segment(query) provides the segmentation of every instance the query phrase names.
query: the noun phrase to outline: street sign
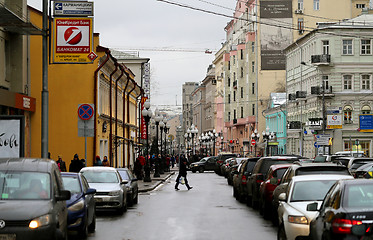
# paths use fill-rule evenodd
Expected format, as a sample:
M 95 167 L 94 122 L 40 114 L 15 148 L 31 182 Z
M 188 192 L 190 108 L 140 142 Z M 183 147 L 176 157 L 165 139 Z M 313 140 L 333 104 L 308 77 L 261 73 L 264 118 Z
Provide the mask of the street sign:
M 92 118 L 94 113 L 93 107 L 91 105 L 87 104 L 81 104 L 78 108 L 78 115 L 80 119 L 84 120 L 88 120 Z
M 93 8 L 93 2 L 81 1 L 68 2 L 66 1 L 54 1 L 54 15 L 57 16 L 92 16 L 94 15 Z
M 340 114 L 330 114 L 332 115 L 327 115 L 327 129 L 341 129 L 342 127 L 342 115 Z
M 253 147 L 256 143 L 255 139 L 252 139 L 251 142 L 251 144 Z
M 318 134 L 317 136 L 316 134 L 317 145 L 321 146 L 325 145 L 329 145 L 329 138 L 331 137 L 330 134 Z

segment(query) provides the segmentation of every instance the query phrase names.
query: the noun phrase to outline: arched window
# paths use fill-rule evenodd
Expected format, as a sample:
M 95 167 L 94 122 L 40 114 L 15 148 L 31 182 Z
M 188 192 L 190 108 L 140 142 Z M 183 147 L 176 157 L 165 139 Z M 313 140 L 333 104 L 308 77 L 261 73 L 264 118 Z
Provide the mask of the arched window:
M 363 106 L 361 110 L 361 114 L 370 114 L 371 113 L 371 109 L 370 106 L 366 105 L 364 106 Z
M 352 114 L 353 108 L 351 106 L 347 105 L 346 105 L 343 110 L 344 118 L 344 123 L 347 124 L 351 124 L 352 122 Z

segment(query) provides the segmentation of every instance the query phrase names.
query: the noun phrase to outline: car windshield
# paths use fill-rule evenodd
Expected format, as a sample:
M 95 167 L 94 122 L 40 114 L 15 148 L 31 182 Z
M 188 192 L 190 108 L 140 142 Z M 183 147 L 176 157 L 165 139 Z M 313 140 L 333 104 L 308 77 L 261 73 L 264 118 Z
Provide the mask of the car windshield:
M 372 209 L 373 207 L 373 183 L 368 183 L 370 184 L 360 185 L 347 185 L 345 191 L 344 197 L 343 206 L 347 208 L 354 208 L 365 209 L 367 208 Z
M 103 172 L 95 171 L 85 171 L 81 173 L 83 174 L 83 176 L 87 179 L 88 183 L 118 183 L 119 181 L 119 180 L 116 173 L 112 171 L 101 171 Z
M 264 161 L 261 166 L 259 172 L 266 176 L 267 173 L 270 166 L 277 164 L 291 163 L 297 160 L 295 159 L 290 158 L 288 159 L 281 160 L 275 159 L 264 159 Z
M 296 175 L 300 175 L 327 174 L 328 174 L 349 175 L 351 175 L 350 174 L 347 168 L 342 166 L 310 166 L 306 167 L 301 167 L 296 170 Z
M 7 172 L 0 171 L 0 192 L 1 200 L 18 200 L 22 199 L 33 200 L 50 199 L 51 197 L 50 191 L 51 193 L 50 175 L 47 173 L 32 172 L 10 171 L 5 171 Z
M 337 180 L 317 180 L 313 181 L 303 181 L 295 182 L 291 195 L 290 202 L 307 201 L 322 201 L 330 188 L 336 181 Z
M 325 162 L 327 157 L 325 156 L 316 156 L 314 160 L 314 162 Z
M 72 195 L 73 194 L 78 194 L 82 192 L 81 186 L 78 177 L 74 176 L 62 176 L 63 182 L 65 189 L 70 191 Z
M 130 179 L 127 171 L 125 170 L 120 170 L 118 171 L 120 175 L 123 180 L 129 180 Z

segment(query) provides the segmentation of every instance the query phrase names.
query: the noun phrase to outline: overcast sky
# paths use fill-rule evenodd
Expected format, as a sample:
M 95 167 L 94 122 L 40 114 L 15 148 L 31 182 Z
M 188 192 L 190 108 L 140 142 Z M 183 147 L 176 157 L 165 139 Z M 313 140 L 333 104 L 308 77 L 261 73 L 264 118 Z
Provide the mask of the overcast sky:
M 208 67 L 214 59 L 214 54 L 206 54 L 202 51 L 197 53 L 176 51 L 177 52 L 149 51 L 139 50 L 145 48 L 159 49 L 164 48 L 201 50 L 205 49 L 218 50 L 225 39 L 225 33 L 224 28 L 231 19 L 215 15 L 173 5 L 155 0 L 94 0 L 94 32 L 100 33 L 100 45 L 121 50 L 137 50 L 141 53 L 139 57 L 150 58 L 151 69 L 152 73 L 151 104 L 159 106 L 164 105 L 181 105 L 182 83 L 190 81 L 199 82 L 204 79 Z M 237 0 L 169 0 L 182 4 L 225 14 L 232 16 Z M 41 9 L 42 0 L 27 0 L 29 5 Z

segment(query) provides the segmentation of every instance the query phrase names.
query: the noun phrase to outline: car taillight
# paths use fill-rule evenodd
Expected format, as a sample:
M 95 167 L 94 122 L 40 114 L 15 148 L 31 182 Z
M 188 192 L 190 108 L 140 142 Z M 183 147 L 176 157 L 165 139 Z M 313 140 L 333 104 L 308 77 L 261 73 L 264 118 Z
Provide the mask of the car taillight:
M 242 185 L 246 185 L 247 183 L 247 179 L 245 175 L 243 175 L 242 178 Z
M 351 234 L 351 227 L 354 225 L 358 225 L 363 223 L 361 221 L 345 219 L 335 219 L 332 224 L 332 228 L 334 233 L 345 234 Z

